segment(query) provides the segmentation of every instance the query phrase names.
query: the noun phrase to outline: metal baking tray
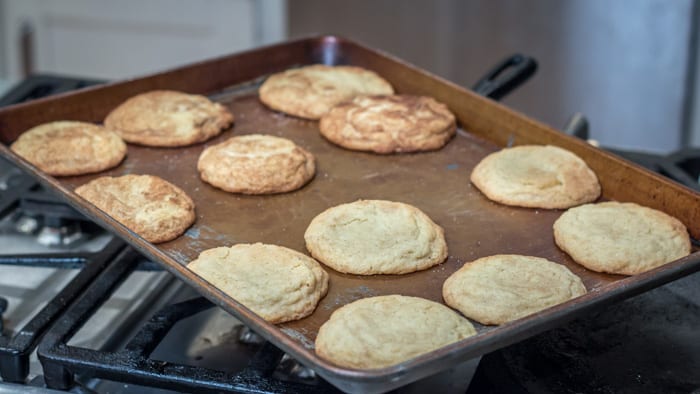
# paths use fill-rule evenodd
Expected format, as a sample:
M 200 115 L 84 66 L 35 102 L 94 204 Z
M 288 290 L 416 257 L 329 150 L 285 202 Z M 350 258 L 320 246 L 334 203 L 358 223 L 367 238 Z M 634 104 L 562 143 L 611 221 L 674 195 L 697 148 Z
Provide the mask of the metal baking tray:
M 604 199 L 635 202 L 670 213 L 685 223 L 694 239 L 700 237 L 700 194 L 538 122 L 493 101 L 430 74 L 389 55 L 342 38 L 325 36 L 298 40 L 207 61 L 142 78 L 97 87 L 0 109 L 0 153 L 38 179 L 42 184 L 60 193 L 70 204 L 123 239 L 298 360 L 341 389 L 353 392 L 377 392 L 391 389 L 448 368 L 460 362 L 527 338 L 598 307 L 627 298 L 700 269 L 699 252 L 643 274 L 628 277 L 594 273 L 575 263 L 553 243 L 552 224 L 564 211 L 508 207 L 489 201 L 469 183 L 469 173 L 482 157 L 509 144 L 554 144 L 579 154 L 600 177 Z M 311 219 L 326 208 L 359 199 L 384 199 L 405 202 L 419 207 L 444 228 L 450 253 L 447 262 L 428 270 L 406 275 L 354 276 L 330 271 L 330 291 L 309 318 L 276 326 L 268 323 L 188 270 L 185 265 L 205 249 L 244 242 L 266 242 L 305 252 L 303 234 Z M 359 298 L 390 293 L 417 296 L 440 302 L 442 281 L 469 260 L 498 253 L 516 253 L 543 257 L 564 264 L 582 278 L 589 291 L 587 295 L 497 328 L 477 325 L 478 335 L 392 367 L 373 370 L 357 370 L 339 367 L 318 357 L 312 347 L 319 327 L 335 309 Z M 431 96 L 447 104 L 459 119 L 458 135 L 441 151 L 383 156 L 345 150 L 331 144 L 319 135 L 317 122 L 299 119 L 269 110 L 258 101 L 257 87 L 267 74 L 310 63 L 349 64 L 370 68 L 391 82 L 398 92 Z M 161 88 L 206 94 L 228 106 L 236 117 L 234 127 L 212 141 L 185 148 L 154 148 L 129 145 L 126 160 L 115 169 L 92 175 L 57 178 L 46 175 L 14 154 L 6 147 L 24 131 L 40 123 L 62 119 L 101 122 L 109 111 L 133 94 Z M 195 166 L 202 149 L 235 135 L 263 133 L 288 137 L 317 156 L 317 174 L 310 184 L 295 192 L 268 196 L 248 196 L 225 193 L 200 181 Z M 75 187 L 103 175 L 117 176 L 130 173 L 157 175 L 183 188 L 196 202 L 197 221 L 185 234 L 172 242 L 151 245 L 73 193 Z

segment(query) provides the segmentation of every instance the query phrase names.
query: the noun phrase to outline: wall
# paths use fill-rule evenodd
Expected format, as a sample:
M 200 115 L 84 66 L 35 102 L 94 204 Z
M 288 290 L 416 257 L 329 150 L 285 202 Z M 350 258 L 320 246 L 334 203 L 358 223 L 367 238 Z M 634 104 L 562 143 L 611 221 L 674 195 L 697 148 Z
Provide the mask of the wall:
M 23 76 L 20 41 L 23 30 L 31 32 L 32 72 L 50 73 L 107 79 L 118 79 L 155 72 L 187 63 L 239 51 L 283 39 L 286 33 L 286 2 L 281 0 L 150 0 L 145 2 L 138 0 L 64 0 L 58 1 L 36 0 L 5 0 L 0 22 L 4 35 L 0 42 L 4 56 L 0 60 L 5 69 L 4 78 L 18 79 Z
M 505 104 L 556 127 L 561 127 L 573 112 L 583 112 L 590 120 L 593 136 L 607 146 L 665 152 L 677 149 L 683 143 L 691 26 L 692 0 L 667 1 L 663 0 L 540 0 L 527 2 L 518 0 L 435 0 L 404 0 L 400 2 L 385 0 L 347 2 L 339 0 L 295 0 L 289 4 L 290 37 L 316 33 L 335 33 L 355 39 L 389 52 L 465 86 L 470 86 L 493 64 L 508 54 L 519 52 L 535 57 L 541 65 L 536 76 L 519 90 L 503 100 Z

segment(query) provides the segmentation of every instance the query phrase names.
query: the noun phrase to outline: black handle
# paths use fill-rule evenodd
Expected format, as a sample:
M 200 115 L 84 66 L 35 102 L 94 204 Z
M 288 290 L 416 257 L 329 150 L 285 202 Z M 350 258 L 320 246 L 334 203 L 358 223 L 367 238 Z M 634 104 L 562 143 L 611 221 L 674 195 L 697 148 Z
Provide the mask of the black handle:
M 584 115 L 580 113 L 574 113 L 569 119 L 563 129 L 563 131 L 565 134 L 580 138 L 584 141 L 589 139 L 589 125 L 588 121 Z
M 472 89 L 477 93 L 483 96 L 498 100 L 519 86 L 526 81 L 534 74 L 537 69 L 537 64 L 536 59 L 519 54 L 514 54 L 502 61 L 492 69 L 474 85 Z

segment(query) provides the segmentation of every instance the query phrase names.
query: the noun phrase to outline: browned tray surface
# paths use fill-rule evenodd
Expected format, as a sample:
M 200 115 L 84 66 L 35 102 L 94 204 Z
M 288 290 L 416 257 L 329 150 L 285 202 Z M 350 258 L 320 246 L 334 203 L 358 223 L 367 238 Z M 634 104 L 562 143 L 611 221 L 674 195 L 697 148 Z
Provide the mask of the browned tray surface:
M 700 196 L 692 191 L 531 120 L 504 107 L 387 56 L 348 41 L 327 37 L 297 41 L 214 60 L 154 76 L 46 99 L 0 110 L 0 152 L 67 197 L 71 204 L 116 233 L 190 285 L 342 389 L 362 392 L 387 390 L 451 366 L 457 362 L 520 340 L 588 311 L 595 306 L 625 298 L 700 269 L 699 253 L 644 274 L 630 277 L 599 274 L 577 265 L 554 245 L 551 226 L 563 211 L 513 208 L 491 202 L 469 183 L 469 174 L 479 160 L 512 140 L 516 143 L 551 143 L 570 149 L 584 158 L 600 177 L 606 199 L 633 201 L 665 211 L 683 220 L 696 239 L 700 233 Z M 328 207 L 362 198 L 399 201 L 418 206 L 445 229 L 450 254 L 446 263 L 425 271 L 406 275 L 359 276 L 342 274 L 329 269 L 330 290 L 311 317 L 274 327 L 188 271 L 184 266 L 206 248 L 243 243 L 262 242 L 281 245 L 305 252 L 303 233 L 313 217 Z M 543 257 L 565 265 L 584 280 L 590 294 L 499 328 L 476 325 L 479 335 L 391 368 L 363 371 L 337 367 L 317 357 L 312 346 L 319 327 L 336 308 L 360 298 L 374 295 L 397 294 L 418 296 L 440 302 L 442 282 L 467 261 L 498 253 L 516 253 Z M 385 156 L 349 151 L 333 146 L 319 135 L 317 123 L 273 112 L 258 102 L 256 78 L 284 68 L 324 61 L 355 64 L 375 70 L 392 82 L 399 92 L 431 95 L 448 104 L 458 117 L 461 127 L 457 135 L 445 148 L 437 152 Z M 228 106 L 236 118 L 234 127 L 212 141 L 191 147 L 171 149 L 129 146 L 127 158 L 118 168 L 95 175 L 57 179 L 40 173 L 6 148 L 25 129 L 48 120 L 69 119 L 100 122 L 109 110 L 129 96 L 156 88 L 168 88 L 208 94 Z M 197 158 L 204 148 L 235 135 L 262 133 L 288 137 L 317 156 L 317 174 L 310 184 L 297 192 L 268 196 L 247 196 L 225 193 L 200 181 L 196 168 Z M 72 193 L 76 187 L 102 175 L 116 176 L 130 173 L 157 175 L 178 185 L 195 200 L 198 219 L 185 235 L 173 241 L 157 245 L 149 244 Z

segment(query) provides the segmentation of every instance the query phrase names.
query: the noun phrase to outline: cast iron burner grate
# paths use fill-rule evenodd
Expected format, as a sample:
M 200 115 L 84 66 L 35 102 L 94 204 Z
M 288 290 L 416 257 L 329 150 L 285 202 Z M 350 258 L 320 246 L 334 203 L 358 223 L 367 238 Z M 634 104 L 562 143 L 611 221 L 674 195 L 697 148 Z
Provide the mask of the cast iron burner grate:
M 284 353 L 266 341 L 251 359 L 247 367 L 235 374 L 155 359 L 150 356 L 176 323 L 215 306 L 203 298 L 196 298 L 167 306 L 153 316 L 121 350 L 109 351 L 89 349 L 67 345 L 71 338 L 135 268 L 138 255 L 133 249 L 122 252 L 93 282 L 78 301 L 68 308 L 58 323 L 52 327 L 39 345 L 38 355 L 43 367 L 45 382 L 48 388 L 66 390 L 76 387 L 76 375 L 83 375 L 95 379 L 103 379 L 151 387 L 191 392 L 281 393 L 321 393 L 338 392 L 331 385 L 317 377 L 303 383 L 276 378 L 275 372 L 283 358 Z
M 660 174 L 672 179 L 677 182 L 695 190 L 700 191 L 700 149 L 696 148 L 685 148 L 668 155 L 610 149 L 606 149 L 620 156 L 638 164 L 652 171 Z
M 4 382 L 22 383 L 28 378 L 30 367 L 30 356 L 49 327 L 60 318 L 61 314 L 71 302 L 78 298 L 88 285 L 125 244 L 113 236 L 110 241 L 96 252 L 87 252 L 66 251 L 44 253 L 0 255 L 0 265 L 39 267 L 55 269 L 78 269 L 77 274 L 66 284 L 40 309 L 21 327 L 11 330 L 4 326 L 3 315 L 10 304 L 7 299 L 0 295 L 0 376 Z M 42 220 L 55 222 L 63 219 L 84 220 L 79 214 L 56 198 L 43 192 L 33 179 L 15 168 L 4 166 L 8 170 L 3 172 L 0 186 L 0 218 L 4 218 L 22 211 Z
M 119 252 L 126 247 L 124 242 L 113 237 L 97 251 L 76 252 L 67 250 L 58 252 L 24 254 L 0 255 L 0 265 L 7 265 L 48 268 L 53 269 L 77 269 L 75 276 L 56 293 L 36 314 L 28 316 L 29 320 L 19 328 L 11 330 L 4 326 L 2 317 L 9 305 L 8 300 L 0 296 L 0 376 L 4 382 L 25 383 L 30 371 L 30 356 L 49 327 L 57 321 L 68 306 L 81 295 L 84 290 Z M 33 179 L 2 160 L 0 168 L 4 171 L 0 174 L 0 219 L 21 212 L 41 221 L 45 225 L 61 226 L 65 220 L 76 221 L 86 221 L 84 217 L 54 196 L 44 191 Z M 100 83 L 98 81 L 48 75 L 34 75 L 27 78 L 0 99 L 0 106 L 19 103 Z M 143 268 L 152 269 L 145 264 Z
M 13 333 L 7 333 L 3 331 L 0 337 L 0 375 L 5 382 L 23 383 L 29 374 L 29 357 L 48 328 L 59 319 L 69 304 L 80 297 L 83 291 L 106 266 L 119 251 L 125 247 L 124 243 L 114 237 L 100 252 L 46 254 L 11 256 L 0 256 L 0 264 L 58 268 L 79 268 L 80 270 L 73 279 L 28 322 L 20 329 Z M 7 300 L 0 298 L 5 307 L 7 307 Z
M 467 393 L 491 394 L 502 393 L 620 393 L 650 394 L 655 393 L 700 393 L 700 342 L 697 337 L 700 327 L 700 274 L 695 274 L 614 305 L 532 338 L 483 356 Z
M 104 83 L 104 81 L 45 74 L 36 74 L 29 76 L 3 96 L 0 100 L 0 107 L 15 104 L 70 91 Z

